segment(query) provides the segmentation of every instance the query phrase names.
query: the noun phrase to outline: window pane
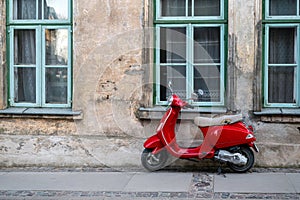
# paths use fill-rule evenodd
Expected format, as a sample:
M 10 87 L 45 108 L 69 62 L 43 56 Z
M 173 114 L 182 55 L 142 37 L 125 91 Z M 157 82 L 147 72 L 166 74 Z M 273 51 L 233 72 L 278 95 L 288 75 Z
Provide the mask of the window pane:
M 68 0 L 47 0 L 45 1 L 44 2 L 45 6 L 44 13 L 44 19 L 53 20 L 57 19 L 61 19 L 65 20 L 68 19 Z
M 220 0 L 194 0 L 194 16 L 220 16 Z
M 291 64 L 295 63 L 295 48 L 296 32 L 296 28 L 270 28 L 269 33 L 269 63 L 276 64 Z
M 185 63 L 186 61 L 186 28 L 161 28 L 160 31 L 160 62 L 163 63 Z
M 197 27 L 199 28 L 194 28 L 194 62 L 197 63 L 220 63 L 220 28 L 218 27 L 209 27 L 211 28 L 203 27 Z
M 36 70 L 35 68 L 31 68 L 27 67 L 29 68 L 15 68 L 14 71 L 14 91 L 15 97 L 14 102 L 19 103 L 35 103 L 36 101 Z
M 268 93 L 269 103 L 295 103 L 294 87 L 295 75 L 295 68 L 293 67 L 269 67 L 268 77 L 269 84 L 268 82 L 268 87 L 269 95 Z
M 14 64 L 17 65 L 34 65 L 36 62 L 36 35 L 35 30 L 15 30 L 14 33 Z
M 269 10 L 270 16 L 276 16 L 293 15 L 297 15 L 297 0 L 269 0 Z
M 13 19 L 19 19 L 23 20 L 36 19 L 36 0 L 14 0 L 13 3 Z
M 46 29 L 45 32 L 45 37 L 46 43 L 45 41 L 46 47 L 46 65 L 67 65 L 68 63 L 68 30 L 66 29 Z
M 67 69 L 65 68 L 46 68 L 46 79 L 45 77 L 46 83 L 46 103 L 55 104 L 67 104 L 67 84 L 68 80 Z
M 195 66 L 194 69 L 194 92 L 199 95 L 198 96 L 198 100 L 196 101 L 207 102 L 219 102 L 220 100 L 220 66 Z
M 161 9 L 161 16 L 186 16 L 186 0 L 162 0 L 160 1 Z
M 170 81 L 172 81 L 172 86 L 173 90 L 178 96 L 182 98 L 186 98 L 186 67 L 184 66 L 161 66 L 160 69 L 160 100 L 162 101 L 166 101 L 167 99 L 171 94 L 170 92 L 167 88 L 169 80 Z

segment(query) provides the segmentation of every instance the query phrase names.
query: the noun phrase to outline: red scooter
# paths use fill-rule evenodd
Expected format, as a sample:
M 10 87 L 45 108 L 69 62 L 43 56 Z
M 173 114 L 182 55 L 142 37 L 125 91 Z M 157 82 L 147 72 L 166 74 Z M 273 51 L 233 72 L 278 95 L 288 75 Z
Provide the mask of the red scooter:
M 160 123 L 156 131 L 156 134 L 147 139 L 144 144 L 145 148 L 141 156 L 142 165 L 149 171 L 155 171 L 161 169 L 167 165 L 167 161 L 170 153 L 174 157 L 186 159 L 195 159 L 199 160 L 204 159 L 211 159 L 227 163 L 228 167 L 234 171 L 239 173 L 246 172 L 251 169 L 254 163 L 254 154 L 251 148 L 255 151 L 260 152 L 255 144 L 256 139 L 254 135 L 252 126 L 246 125 L 243 121 L 242 115 L 229 115 L 215 118 L 197 117 L 194 119 L 194 123 L 199 127 L 203 134 L 204 138 L 202 144 L 196 147 L 181 147 L 176 140 L 175 127 L 178 116 L 182 108 L 191 107 L 188 103 L 180 99 L 175 93 L 168 99 L 169 107 L 160 121 Z M 169 84 L 170 89 L 172 90 Z

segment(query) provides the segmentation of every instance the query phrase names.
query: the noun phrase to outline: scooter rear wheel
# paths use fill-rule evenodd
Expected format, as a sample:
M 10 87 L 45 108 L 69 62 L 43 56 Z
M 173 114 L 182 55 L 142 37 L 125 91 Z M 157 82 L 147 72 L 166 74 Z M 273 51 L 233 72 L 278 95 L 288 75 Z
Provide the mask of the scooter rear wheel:
M 239 150 L 232 152 L 233 153 L 239 153 L 246 157 L 247 159 L 247 163 L 244 165 L 238 165 L 231 163 L 227 163 L 229 168 L 235 172 L 240 173 L 246 172 L 251 169 L 254 163 L 254 156 L 253 152 L 249 147 L 243 146 L 244 147 L 240 147 Z
M 142 165 L 149 171 L 156 171 L 162 169 L 166 165 L 168 157 L 167 152 L 164 150 L 160 151 L 159 153 L 155 154 L 152 153 L 153 150 L 151 149 L 144 149 L 143 153 L 142 151 L 141 159 Z

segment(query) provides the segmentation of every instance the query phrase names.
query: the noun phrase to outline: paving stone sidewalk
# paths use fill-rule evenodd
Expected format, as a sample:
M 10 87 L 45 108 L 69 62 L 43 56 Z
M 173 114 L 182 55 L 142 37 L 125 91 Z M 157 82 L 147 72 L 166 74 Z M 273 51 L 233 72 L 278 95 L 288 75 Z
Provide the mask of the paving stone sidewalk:
M 58 169 L 36 168 L 28 169 L 0 169 L 0 199 L 13 199 L 17 200 L 22 199 L 58 199 L 91 200 L 98 199 L 102 200 L 117 199 L 138 199 L 142 200 L 149 199 L 250 199 L 300 199 L 300 174 L 298 169 L 254 169 L 252 173 L 240 174 L 227 173 L 223 175 L 211 172 L 196 172 L 167 170 L 151 173 L 135 170 L 120 171 L 97 169 Z

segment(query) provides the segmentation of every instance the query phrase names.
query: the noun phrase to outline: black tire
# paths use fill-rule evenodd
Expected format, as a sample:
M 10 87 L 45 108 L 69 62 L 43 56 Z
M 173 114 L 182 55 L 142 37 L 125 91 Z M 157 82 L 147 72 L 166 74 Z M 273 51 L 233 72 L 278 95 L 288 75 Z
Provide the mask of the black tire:
M 156 171 L 162 169 L 166 165 L 168 158 L 167 152 L 164 150 L 163 150 L 158 153 L 154 155 L 152 152 L 154 150 L 150 149 L 144 149 L 143 153 L 142 151 L 141 159 L 142 165 L 149 171 Z
M 252 168 L 254 164 L 254 155 L 252 150 L 248 147 L 240 147 L 240 149 L 236 151 L 230 153 L 240 153 L 246 157 L 247 159 L 247 163 L 244 165 L 239 165 L 231 163 L 228 162 L 227 164 L 229 168 L 235 172 L 239 173 L 243 173 L 246 172 Z

